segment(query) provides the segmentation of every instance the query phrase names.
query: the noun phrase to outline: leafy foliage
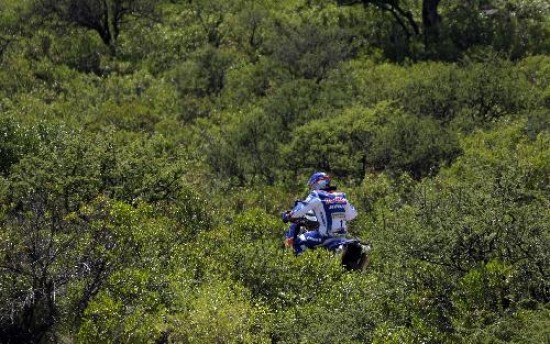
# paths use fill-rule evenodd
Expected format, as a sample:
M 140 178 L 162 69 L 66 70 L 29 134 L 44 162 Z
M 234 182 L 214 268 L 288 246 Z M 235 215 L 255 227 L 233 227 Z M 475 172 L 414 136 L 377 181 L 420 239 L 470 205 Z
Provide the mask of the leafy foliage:
M 279 1 L 22 1 L 0 0 L 0 335 L 3 343 L 128 343 L 212 342 L 229 343 L 537 343 L 549 341 L 550 140 L 548 120 L 550 113 L 549 7 L 542 1 L 441 2 L 437 1 Z M 305 194 L 305 179 L 316 170 L 329 172 L 360 212 L 349 232 L 373 244 L 369 269 L 361 275 L 341 269 L 338 255 L 318 249 L 297 257 L 280 246 L 284 227 L 278 215 Z

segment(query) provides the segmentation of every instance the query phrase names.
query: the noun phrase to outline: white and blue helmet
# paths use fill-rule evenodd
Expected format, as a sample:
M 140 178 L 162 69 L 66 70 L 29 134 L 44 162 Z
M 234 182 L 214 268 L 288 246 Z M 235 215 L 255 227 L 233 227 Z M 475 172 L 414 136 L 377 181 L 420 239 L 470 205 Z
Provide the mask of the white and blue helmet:
M 313 190 L 317 190 L 326 189 L 330 188 L 330 185 L 331 179 L 329 175 L 323 172 L 315 172 L 309 179 L 307 184 L 310 189 Z

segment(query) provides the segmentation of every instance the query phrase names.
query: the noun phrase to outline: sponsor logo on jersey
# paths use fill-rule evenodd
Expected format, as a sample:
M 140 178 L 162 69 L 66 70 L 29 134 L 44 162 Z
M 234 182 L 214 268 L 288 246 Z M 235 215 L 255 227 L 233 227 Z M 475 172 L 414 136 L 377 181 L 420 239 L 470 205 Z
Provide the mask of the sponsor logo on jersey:
M 335 204 L 330 204 L 328 208 L 331 210 L 341 209 L 345 209 L 345 204 L 339 203 Z

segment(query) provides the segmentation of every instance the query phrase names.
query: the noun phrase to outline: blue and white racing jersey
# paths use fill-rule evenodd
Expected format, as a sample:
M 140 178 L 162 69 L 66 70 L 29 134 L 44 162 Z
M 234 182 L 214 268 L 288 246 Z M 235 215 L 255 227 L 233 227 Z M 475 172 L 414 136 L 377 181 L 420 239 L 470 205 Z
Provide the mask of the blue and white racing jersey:
M 357 211 L 348 201 L 344 193 L 340 192 L 320 190 L 313 190 L 308 196 L 304 202 L 297 205 L 291 212 L 291 218 L 297 218 L 304 217 L 308 211 L 313 211 L 319 223 L 319 231 L 322 236 L 332 236 L 347 233 L 347 221 L 353 220 L 357 216 Z

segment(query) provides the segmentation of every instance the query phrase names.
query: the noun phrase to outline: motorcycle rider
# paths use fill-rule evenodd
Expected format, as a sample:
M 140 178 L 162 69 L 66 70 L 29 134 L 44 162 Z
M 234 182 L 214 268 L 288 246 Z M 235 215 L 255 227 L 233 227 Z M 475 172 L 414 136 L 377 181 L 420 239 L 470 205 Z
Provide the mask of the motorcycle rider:
M 337 191 L 336 187 L 331 185 L 331 179 L 329 175 L 323 172 L 314 172 L 307 182 L 310 193 L 304 201 L 299 201 L 292 210 L 283 213 L 282 218 L 285 223 L 304 217 L 312 212 L 317 219 L 319 225 L 317 230 L 310 230 L 296 237 L 296 242 L 293 242 L 295 231 L 298 230 L 297 225 L 293 223 L 286 234 L 286 246 L 293 246 L 296 254 L 300 254 L 307 248 L 312 248 L 321 245 L 327 245 L 332 238 L 344 236 L 347 232 L 347 222 L 353 220 L 357 214 L 356 210 L 347 199 L 345 193 Z

